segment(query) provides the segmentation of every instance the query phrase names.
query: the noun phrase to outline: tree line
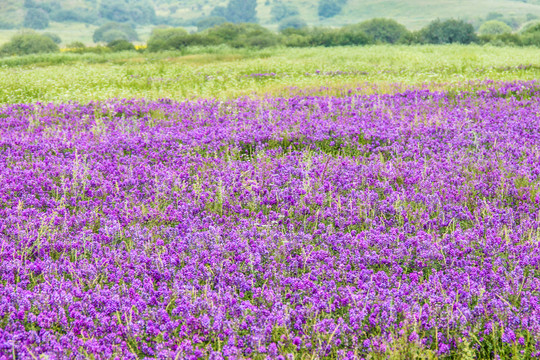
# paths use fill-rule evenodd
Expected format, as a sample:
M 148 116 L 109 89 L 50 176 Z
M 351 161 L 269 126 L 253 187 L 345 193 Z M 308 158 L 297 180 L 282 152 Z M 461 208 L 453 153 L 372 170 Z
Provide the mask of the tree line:
M 291 21 L 281 28 L 279 32 L 273 32 L 260 25 L 252 23 L 220 23 L 193 33 L 177 27 L 156 27 L 147 42 L 145 51 L 154 52 L 183 49 L 192 46 L 200 47 L 222 45 L 233 47 L 265 48 L 279 46 L 291 47 L 340 46 L 360 46 L 374 44 L 447 44 L 455 43 L 466 44 L 474 43 L 481 44 L 525 46 L 540 46 L 540 22 L 532 24 L 519 33 L 512 33 L 506 25 L 495 20 L 486 22 L 477 33 L 472 25 L 462 20 L 435 20 L 418 31 L 410 31 L 403 25 L 391 19 L 379 18 L 337 28 L 309 27 L 300 21 Z M 105 44 L 105 46 L 87 47 L 81 43 L 74 43 L 67 46 L 70 51 L 81 52 L 101 52 L 135 50 L 133 42 L 138 40 L 138 36 L 134 28 L 125 23 L 110 22 L 103 25 L 96 30 L 93 37 L 94 42 Z M 0 55 L 6 56 L 59 51 L 58 44 L 61 40 L 55 34 L 38 34 L 34 32 L 23 32 L 13 37 L 11 41 L 0 48 Z

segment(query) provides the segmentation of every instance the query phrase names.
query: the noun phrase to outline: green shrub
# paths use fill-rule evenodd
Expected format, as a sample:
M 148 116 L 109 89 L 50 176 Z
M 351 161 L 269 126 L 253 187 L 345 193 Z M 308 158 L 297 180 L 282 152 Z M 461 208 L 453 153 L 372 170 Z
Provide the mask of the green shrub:
M 446 21 L 436 20 L 431 23 L 420 31 L 420 41 L 424 43 L 435 44 L 459 43 L 466 44 L 479 41 L 472 25 L 460 20 L 451 19 Z
M 334 29 L 317 27 L 310 30 L 309 35 L 309 41 L 311 46 L 324 46 L 326 47 L 335 46 L 338 29 Z
M 202 34 L 210 39 L 217 44 L 227 44 L 236 47 L 242 47 L 242 43 L 248 39 L 254 37 L 263 37 L 268 37 L 268 42 L 272 42 L 271 37 L 277 42 L 277 35 L 273 33 L 269 30 L 257 24 L 245 23 L 240 24 L 226 23 L 219 26 L 209 29 L 202 33 Z
M 481 25 L 478 32 L 481 35 L 498 35 L 512 32 L 512 28 L 505 23 L 501 21 L 497 20 L 490 20 Z
M 333 46 L 338 46 L 361 45 L 365 45 L 369 44 L 373 42 L 372 38 L 360 29 L 350 28 L 344 27 L 337 32 Z
M 522 44 L 526 46 L 540 46 L 540 32 L 529 32 L 527 33 L 526 33 L 521 36 Z
M 388 43 L 393 44 L 404 41 L 409 34 L 409 32 L 405 26 L 392 19 L 376 18 L 378 19 L 373 19 L 362 22 L 356 25 L 347 26 L 346 28 L 357 29 L 365 34 L 372 39 L 373 42 L 378 43 Z
M 136 32 L 131 25 L 112 22 L 110 22 L 103 25 L 96 29 L 93 35 L 93 40 L 95 43 L 102 42 L 109 42 L 115 40 L 121 39 L 125 40 L 134 41 L 138 40 L 138 36 Z
M 43 53 L 50 53 L 60 51 L 58 46 L 50 37 L 32 32 L 25 32 L 13 36 L 9 42 L 3 45 L 0 49 L 0 56 L 23 55 Z
M 112 52 L 129 51 L 133 51 L 135 50 L 135 46 L 130 42 L 126 40 L 113 40 L 107 44 L 107 46 Z
M 158 28 L 153 30 L 151 35 L 147 43 L 147 49 L 152 52 L 162 51 L 169 50 L 178 49 L 182 48 L 186 46 L 190 43 L 189 36 L 190 36 L 187 31 L 181 28 L 168 28 L 164 29 Z
M 217 28 L 211 29 L 209 32 L 210 37 L 222 38 L 226 44 L 239 48 L 242 47 L 256 47 L 261 48 L 275 46 L 278 42 L 278 38 L 276 34 L 260 25 L 244 23 L 246 24 L 229 24 L 233 26 L 228 26 L 225 24 Z
M 38 30 L 47 28 L 49 25 L 49 16 L 45 11 L 41 9 L 32 8 L 27 10 L 24 18 L 23 25 L 24 27 L 32 29 L 38 29 Z
M 480 43 L 485 44 L 496 46 L 519 46 L 523 45 L 521 36 L 517 34 L 505 33 L 504 34 L 494 35 L 480 35 L 479 38 Z
M 273 34 L 262 34 L 258 35 L 247 37 L 240 42 L 233 43 L 233 46 L 240 47 L 245 47 L 264 48 L 276 46 L 278 43 L 278 37 Z
M 76 50 L 82 50 L 86 48 L 85 44 L 79 41 L 76 41 L 71 43 L 66 46 L 67 49 Z
M 540 22 L 534 21 L 526 24 L 520 32 L 521 34 L 521 40 L 523 45 L 528 46 L 540 46 Z
M 536 21 L 531 21 L 523 26 L 523 27 L 520 31 L 521 34 L 529 34 L 533 33 L 540 32 L 540 22 Z
M 309 47 L 311 44 L 310 37 L 306 35 L 299 34 L 293 33 L 289 33 L 291 34 L 284 35 L 281 41 L 282 44 L 288 47 Z M 285 29 L 288 30 L 290 29 Z

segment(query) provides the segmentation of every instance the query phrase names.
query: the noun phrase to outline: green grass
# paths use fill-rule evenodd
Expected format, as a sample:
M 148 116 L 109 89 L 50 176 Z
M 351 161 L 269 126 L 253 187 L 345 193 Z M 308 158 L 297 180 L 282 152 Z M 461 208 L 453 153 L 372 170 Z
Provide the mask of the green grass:
M 505 48 L 471 45 L 448 45 L 444 46 L 384 46 L 290 49 L 283 48 L 259 50 L 233 49 L 222 47 L 189 49 L 183 52 L 171 52 L 154 54 L 120 53 L 102 55 L 90 54 L 79 55 L 70 53 L 16 57 L 0 59 L 0 103 L 87 101 L 115 98 L 169 98 L 180 100 L 201 97 L 227 98 L 241 96 L 265 96 L 294 94 L 311 89 L 317 93 L 340 93 L 349 89 L 359 89 L 364 92 L 400 90 L 394 84 L 401 84 L 401 88 L 409 86 L 427 86 L 447 89 L 459 86 L 463 89 L 463 82 L 489 79 L 506 81 L 519 79 L 526 80 L 538 79 L 540 75 L 540 61 L 537 48 Z M 256 73 L 276 73 L 278 76 L 249 77 Z M 518 65 L 530 65 L 524 69 Z

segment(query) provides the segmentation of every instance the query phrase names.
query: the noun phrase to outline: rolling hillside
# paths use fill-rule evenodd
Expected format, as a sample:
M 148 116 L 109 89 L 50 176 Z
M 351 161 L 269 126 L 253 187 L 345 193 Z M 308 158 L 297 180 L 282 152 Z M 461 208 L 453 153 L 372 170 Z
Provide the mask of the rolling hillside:
M 257 0 L 257 16 L 261 24 L 275 30 L 279 25 L 271 16 L 272 8 L 281 3 L 290 4 L 298 10 L 299 16 L 310 26 L 340 26 L 378 17 L 394 18 L 412 30 L 418 29 L 437 18 L 461 18 L 479 24 L 491 13 L 499 13 L 507 19 L 515 19 L 516 25 L 540 16 L 540 0 L 370 0 L 333 0 L 343 2 L 341 10 L 337 15 L 322 19 L 318 16 L 318 0 Z M 23 21 L 29 2 L 41 6 L 79 13 L 92 14 L 94 21 L 85 23 L 77 20 L 60 22 L 52 17 L 48 28 L 43 30 L 64 33 L 71 39 L 80 39 L 87 43 L 91 35 L 86 34 L 106 19 L 100 18 L 99 8 L 103 0 L 0 0 L 0 30 L 0 43 L 23 26 Z M 154 25 L 164 22 L 183 27 L 191 31 L 196 30 L 195 25 L 199 19 L 210 16 L 215 6 L 226 6 L 229 0 L 108 0 L 106 4 L 113 4 L 120 1 L 130 3 L 137 2 L 146 4 L 152 8 L 158 20 L 153 23 L 135 23 L 142 26 L 137 30 L 142 34 L 142 41 Z M 10 24 L 12 29 L 6 30 Z

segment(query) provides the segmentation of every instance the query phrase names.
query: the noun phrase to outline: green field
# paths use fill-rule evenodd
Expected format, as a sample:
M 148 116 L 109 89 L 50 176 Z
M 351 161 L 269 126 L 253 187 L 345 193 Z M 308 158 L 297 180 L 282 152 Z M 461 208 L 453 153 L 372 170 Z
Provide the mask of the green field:
M 309 91 L 325 93 L 329 87 L 334 92 L 360 88 L 362 92 L 395 90 L 395 85 L 406 87 L 411 85 L 448 88 L 458 85 L 464 89 L 464 82 L 488 79 L 494 80 L 537 79 L 540 75 L 539 48 L 521 48 L 453 45 L 433 46 L 381 46 L 297 49 L 282 48 L 261 50 L 231 49 L 226 47 L 191 49 L 181 52 L 142 54 L 131 52 L 101 55 L 89 54 L 82 55 L 66 53 L 5 58 L 0 60 L 0 103 L 54 102 L 77 101 L 84 102 L 114 98 L 145 98 L 154 99 L 167 97 L 180 100 L 197 97 L 211 97 L 228 98 L 246 95 L 250 96 L 279 95 Z

